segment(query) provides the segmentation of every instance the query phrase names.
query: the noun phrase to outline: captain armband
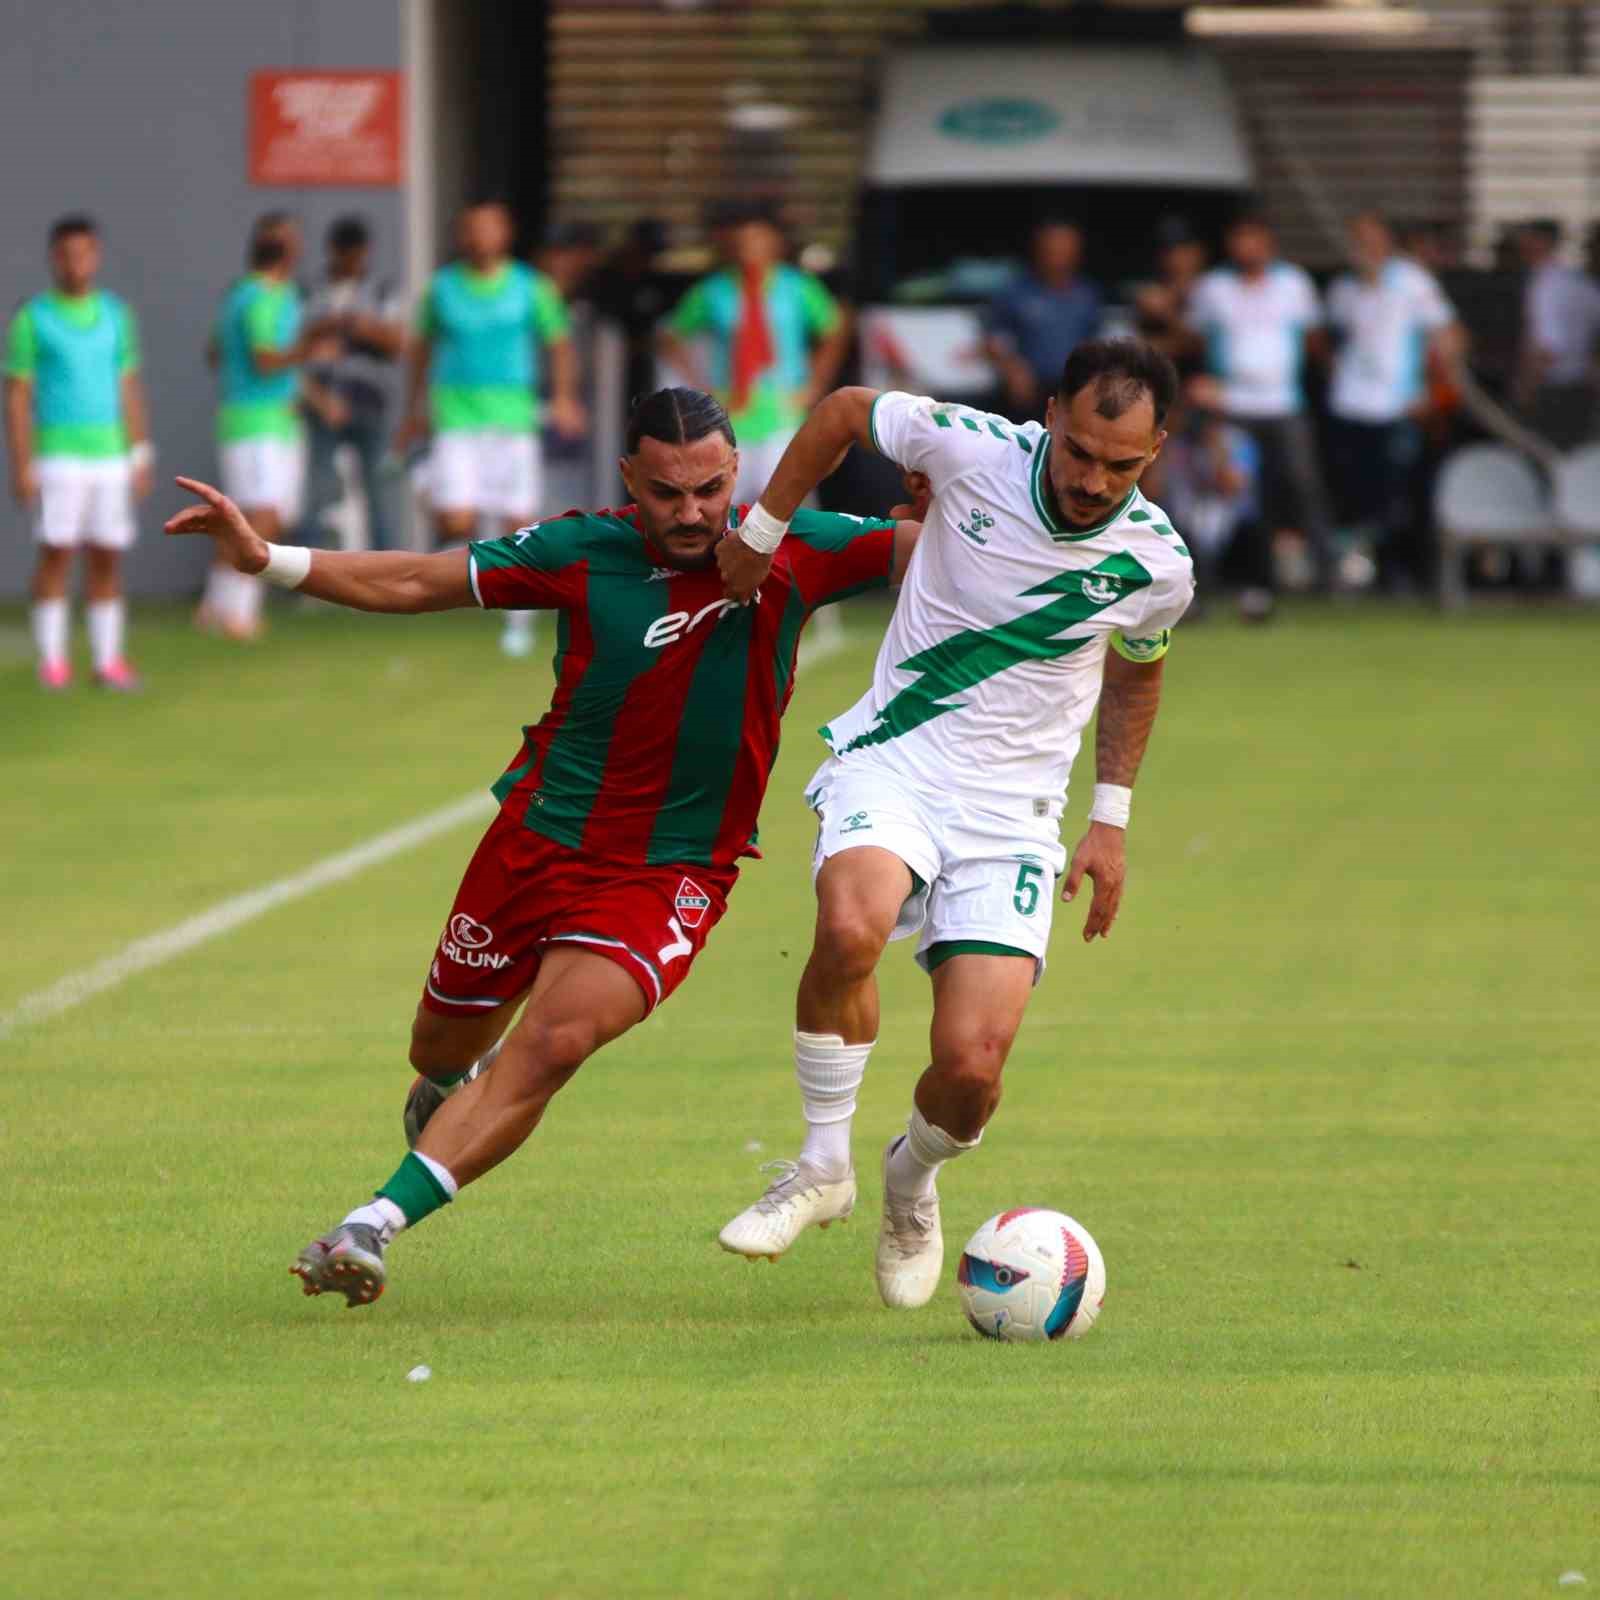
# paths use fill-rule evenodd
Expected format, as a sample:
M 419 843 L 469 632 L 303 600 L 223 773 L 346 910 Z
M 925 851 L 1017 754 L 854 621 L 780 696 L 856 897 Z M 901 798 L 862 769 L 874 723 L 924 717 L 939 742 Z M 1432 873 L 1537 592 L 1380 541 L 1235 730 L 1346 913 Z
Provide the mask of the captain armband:
M 1170 646 L 1171 629 L 1165 629 L 1146 637 L 1130 638 L 1114 631 L 1110 636 L 1110 644 L 1117 654 L 1132 663 L 1147 664 L 1159 660 L 1166 654 Z

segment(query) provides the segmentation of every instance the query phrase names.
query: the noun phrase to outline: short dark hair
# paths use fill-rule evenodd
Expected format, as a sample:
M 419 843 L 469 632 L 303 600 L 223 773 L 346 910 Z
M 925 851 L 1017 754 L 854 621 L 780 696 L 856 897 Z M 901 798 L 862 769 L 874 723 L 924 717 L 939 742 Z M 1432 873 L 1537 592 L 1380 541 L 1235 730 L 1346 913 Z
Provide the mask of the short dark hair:
M 366 247 L 370 242 L 371 235 L 370 228 L 364 217 L 353 213 L 338 218 L 330 224 L 326 237 L 326 245 L 332 250 L 341 252 Z
M 1089 384 L 1096 385 L 1098 414 L 1110 420 L 1123 414 L 1144 393 L 1150 394 L 1157 427 L 1162 426 L 1178 395 L 1179 381 L 1175 367 L 1167 356 L 1142 340 L 1130 338 L 1107 338 L 1088 340 L 1077 345 L 1068 356 L 1057 389 L 1058 398 L 1068 403 Z
M 49 231 L 48 242 L 52 247 L 64 239 L 76 235 L 86 235 L 98 237 L 99 229 L 94 219 L 86 213 L 71 213 L 58 218 L 52 225 Z
M 280 235 L 280 230 L 295 221 L 294 214 L 286 210 L 274 210 L 260 214 L 252 224 L 247 252 L 247 263 L 252 268 L 263 268 L 277 265 L 286 258 L 287 249 Z
M 625 437 L 627 455 L 637 454 L 641 439 L 648 437 L 672 445 L 693 443 L 713 433 L 720 433 L 730 445 L 736 446 L 735 434 L 726 410 L 712 395 L 688 387 L 672 387 L 658 390 L 635 400 L 628 420 Z
M 1562 223 L 1554 218 L 1533 218 L 1524 224 L 1525 230 L 1541 237 L 1553 246 L 1558 246 L 1562 241 L 1565 231 Z
M 1272 219 L 1260 205 L 1251 204 L 1241 208 L 1228 220 L 1227 229 L 1229 233 L 1242 228 L 1256 228 L 1275 234 L 1275 229 Z

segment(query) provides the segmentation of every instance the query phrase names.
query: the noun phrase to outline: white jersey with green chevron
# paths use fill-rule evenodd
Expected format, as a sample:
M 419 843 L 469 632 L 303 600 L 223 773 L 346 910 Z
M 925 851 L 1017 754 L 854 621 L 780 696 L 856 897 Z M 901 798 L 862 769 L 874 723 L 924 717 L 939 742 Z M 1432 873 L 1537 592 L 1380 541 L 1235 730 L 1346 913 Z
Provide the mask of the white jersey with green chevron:
M 1036 815 L 1058 815 L 1073 760 L 1099 697 L 1105 651 L 1115 635 L 1120 652 L 1140 661 L 1159 658 L 1194 592 L 1189 553 L 1161 510 L 1134 490 L 1101 524 L 1082 530 L 1060 521 L 1048 479 L 1049 434 L 1037 422 L 1018 426 L 996 416 L 899 392 L 886 392 L 872 406 L 872 434 L 879 452 L 904 468 L 928 474 L 934 492 L 921 537 L 877 658 L 870 692 L 821 731 L 836 757 L 882 765 L 916 781 L 1005 810 L 1030 802 Z

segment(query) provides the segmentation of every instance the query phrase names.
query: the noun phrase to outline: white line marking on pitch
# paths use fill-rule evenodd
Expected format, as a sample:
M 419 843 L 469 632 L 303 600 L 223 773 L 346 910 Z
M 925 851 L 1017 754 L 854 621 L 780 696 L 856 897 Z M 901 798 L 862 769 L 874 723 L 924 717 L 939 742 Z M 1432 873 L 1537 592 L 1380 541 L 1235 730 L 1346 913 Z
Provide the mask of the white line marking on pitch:
M 488 817 L 496 807 L 488 791 L 476 792 L 343 852 L 327 857 L 302 871 L 223 902 L 167 930 L 139 939 L 105 960 L 22 999 L 10 1012 L 0 1013 L 0 1038 L 21 1027 L 53 1018 L 147 970 L 163 964 L 274 909 L 415 848 L 465 822 Z M 816 634 L 802 642 L 799 665 L 812 666 L 839 653 L 849 641 L 842 626 Z
M 0 1014 L 0 1037 L 20 1026 L 41 1022 L 65 1012 L 137 974 L 167 962 L 274 909 L 422 845 L 438 835 L 472 820 L 484 819 L 495 810 L 494 800 L 486 790 L 476 792 L 343 852 L 325 858 L 299 872 L 227 900 L 168 929 L 140 939 L 105 960 L 22 999 L 10 1012 Z

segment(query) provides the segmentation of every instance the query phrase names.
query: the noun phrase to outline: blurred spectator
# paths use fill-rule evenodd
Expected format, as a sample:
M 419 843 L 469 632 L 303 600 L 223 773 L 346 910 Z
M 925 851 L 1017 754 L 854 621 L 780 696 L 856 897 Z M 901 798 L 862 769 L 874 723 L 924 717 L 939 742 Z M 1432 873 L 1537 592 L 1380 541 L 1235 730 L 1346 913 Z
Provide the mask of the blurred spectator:
M 1412 532 L 1406 490 L 1422 448 L 1419 418 L 1428 405 L 1429 368 L 1448 375 L 1465 344 L 1458 319 L 1431 273 L 1397 254 L 1392 231 L 1381 215 L 1367 211 L 1350 220 L 1347 235 L 1353 270 L 1338 276 L 1329 288 L 1327 310 L 1336 345 L 1328 402 L 1332 418 L 1331 459 L 1340 494 L 1345 545 L 1340 572 L 1347 586 L 1362 587 L 1375 573 L 1371 555 L 1376 550 L 1392 583 L 1421 579 L 1421 563 L 1408 541 Z
M 111 690 L 130 691 L 139 685 L 124 655 L 125 611 L 121 572 L 122 555 L 137 536 L 133 502 L 149 493 L 152 461 L 141 380 L 139 338 L 133 313 L 120 298 L 96 287 L 103 254 L 96 224 L 86 216 L 73 214 L 57 221 L 49 233 L 48 257 L 53 287 L 24 301 L 9 325 L 5 361 L 5 420 L 13 489 L 18 503 L 32 519 L 38 551 L 33 584 L 32 618 L 40 683 L 49 690 L 63 690 L 71 683 L 69 593 L 72 551 L 83 547 L 86 571 L 86 618 L 95 680 Z
M 456 223 L 460 258 L 434 272 L 419 307 L 406 414 L 395 442 L 402 457 L 414 439 L 431 431 L 432 447 L 426 476 L 440 544 L 472 540 L 481 518 L 493 518 L 507 533 L 532 520 L 539 510 L 542 472 L 537 436 L 540 352 L 548 353 L 551 380 L 550 423 L 564 435 L 582 434 L 588 425 L 579 395 L 578 367 L 565 303 L 550 278 L 510 256 L 514 225 L 507 205 L 488 199 L 464 207 Z M 525 656 L 532 648 L 532 613 L 507 611 L 501 646 L 508 655 Z
M 738 502 L 755 502 L 808 410 L 832 388 L 848 348 L 849 326 L 843 311 L 819 278 L 783 261 L 785 239 L 771 212 L 761 207 L 729 219 L 723 236 L 729 262 L 693 284 L 672 312 L 657 340 L 661 357 L 675 366 L 692 386 L 711 390 L 726 405 L 738 439 L 739 473 L 735 496 Z M 710 370 L 707 374 L 691 340 L 705 339 Z
M 626 369 L 623 404 L 625 414 L 632 409 L 634 399 L 655 389 L 654 329 L 670 303 L 669 279 L 657 269 L 656 262 L 667 246 L 666 227 L 656 219 L 648 218 L 635 221 L 618 247 L 603 261 L 589 285 L 589 297 L 598 314 L 620 325 L 626 344 Z
M 985 352 L 1000 377 L 1010 415 L 1018 421 L 1040 418 L 1072 348 L 1097 332 L 1104 308 L 1100 287 L 1080 274 L 1084 243 L 1081 228 L 1068 220 L 1048 219 L 1035 226 L 1030 247 L 1030 267 L 990 302 L 985 315 Z
M 1396 226 L 1395 231 L 1399 253 L 1434 275 L 1454 270 L 1460 265 L 1457 233 L 1448 223 L 1436 220 L 1413 220 Z
M 534 269 L 544 273 L 567 304 L 586 296 L 587 286 L 601 259 L 599 231 L 591 224 L 580 222 L 554 223 L 547 230 L 533 258 Z
M 1538 219 L 1525 225 L 1517 237 L 1521 260 L 1528 272 L 1524 293 L 1522 349 L 1516 397 L 1534 430 L 1560 449 L 1570 449 L 1594 436 L 1596 398 L 1594 364 L 1596 339 L 1600 332 L 1600 285 L 1582 271 L 1557 260 L 1563 234 L 1559 222 Z
M 1228 418 L 1251 434 L 1261 455 L 1261 519 L 1251 554 L 1250 587 L 1241 598 L 1246 614 L 1259 617 L 1270 610 L 1275 576 L 1271 534 L 1296 528 L 1308 542 L 1317 577 L 1328 578 L 1329 518 L 1314 436 L 1300 379 L 1307 355 L 1325 353 L 1318 293 L 1305 270 L 1278 259 L 1275 235 L 1264 217 L 1248 212 L 1232 222 L 1225 239 L 1229 262 L 1204 274 L 1189 303 L 1192 325 L 1204 340 L 1206 370 L 1213 382 L 1206 395 Z
M 1257 521 L 1260 451 L 1250 433 L 1196 402 L 1205 396 L 1204 379 L 1188 386 L 1189 399 L 1160 456 L 1166 468 L 1162 504 L 1182 531 L 1195 562 L 1197 594 L 1201 605 L 1220 577 L 1224 560 L 1235 539 Z
M 307 480 L 305 513 L 297 537 L 302 544 L 318 545 L 323 542 L 321 515 L 340 495 L 334 453 L 345 444 L 355 452 L 367 508 L 370 547 L 381 550 L 394 546 L 385 488 L 379 469 L 386 443 L 387 378 L 406 341 L 399 296 L 392 282 L 372 278 L 369 227 L 360 216 L 346 216 L 332 223 L 326 236 L 326 275 L 308 302 L 307 317 L 318 334 L 308 350 L 307 374 L 333 405 L 308 406 Z
M 248 272 L 228 288 L 220 308 L 207 352 L 219 372 L 218 442 L 222 486 L 264 539 L 277 541 L 298 516 L 304 457 L 297 403 L 302 362 L 306 352 L 301 297 L 293 279 L 303 246 L 298 221 L 285 212 L 268 212 L 253 225 L 247 253 Z M 196 617 L 197 625 L 243 642 L 256 638 L 261 630 L 261 579 L 236 572 L 229 564 L 213 564 Z
M 1195 288 L 1208 267 L 1210 252 L 1182 217 L 1168 217 L 1156 228 L 1157 262 L 1156 277 L 1135 287 L 1133 297 L 1139 336 L 1168 356 L 1186 380 L 1201 368 L 1202 342 L 1190 324 L 1190 304 Z
M 1600 281 L 1600 222 L 1595 222 L 1587 231 L 1584 243 L 1584 269 L 1593 280 Z

